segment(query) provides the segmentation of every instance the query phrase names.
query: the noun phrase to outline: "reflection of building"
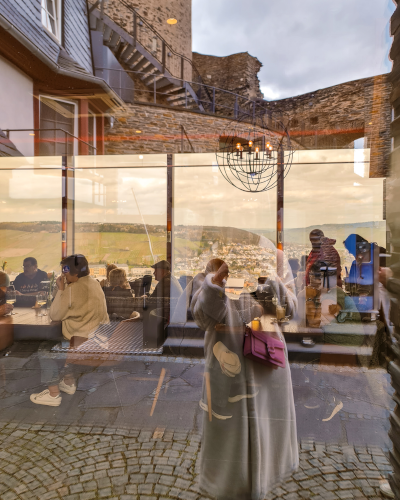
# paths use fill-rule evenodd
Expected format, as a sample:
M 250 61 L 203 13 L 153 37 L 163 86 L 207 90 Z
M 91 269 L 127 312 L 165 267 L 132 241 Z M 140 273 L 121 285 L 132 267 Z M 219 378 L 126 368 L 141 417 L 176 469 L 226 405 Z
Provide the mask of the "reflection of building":
M 26 0 L 23 6 L 13 2 L 12 9 L 4 8 L 9 2 L 2 0 L 0 4 L 0 79 L 1 87 L 7 91 L 0 100 L 1 127 L 4 131 L 11 129 L 10 137 L 22 153 L 27 156 L 38 155 L 83 154 L 103 153 L 105 113 L 120 106 L 122 102 L 116 92 L 103 80 L 95 76 L 93 68 L 86 2 L 79 0 L 62 11 L 62 2 L 55 0 L 44 2 L 37 0 Z
M 106 276 L 106 268 L 104 265 L 100 265 L 92 264 L 89 263 L 90 275 L 95 277 L 99 276 L 103 277 Z

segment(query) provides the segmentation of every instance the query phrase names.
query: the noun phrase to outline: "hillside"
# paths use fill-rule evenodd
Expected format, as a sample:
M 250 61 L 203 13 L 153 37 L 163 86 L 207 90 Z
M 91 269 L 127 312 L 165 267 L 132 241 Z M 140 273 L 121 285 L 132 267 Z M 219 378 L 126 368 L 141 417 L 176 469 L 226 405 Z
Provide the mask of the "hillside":
M 358 234 L 371 242 L 376 242 L 381 246 L 386 247 L 386 225 L 385 221 L 379 221 L 377 222 L 365 222 L 349 224 L 327 224 L 310 226 L 303 228 L 297 228 L 285 229 L 284 234 L 284 241 L 288 243 L 309 245 L 309 233 L 314 229 L 321 229 L 327 237 L 336 239 L 336 249 L 343 248 L 343 242 L 350 234 L 354 233 Z M 253 229 L 248 230 L 275 241 L 276 235 L 275 231 L 268 229 L 265 230 Z
M 0 265 L 5 259 L 8 272 L 21 272 L 23 259 L 28 256 L 34 256 L 38 261 L 39 267 L 45 271 L 58 270 L 61 257 L 61 233 L 45 232 L 32 232 L 4 229 L 0 229 Z M 138 266 L 152 264 L 148 242 L 146 234 L 106 233 L 81 233 L 76 233 L 75 252 L 84 254 L 91 263 L 109 262 L 126 263 L 132 266 Z M 166 234 L 150 234 L 154 254 L 157 259 L 166 259 Z M 177 256 L 185 255 L 189 252 L 196 253 L 199 247 L 197 243 L 180 238 L 176 238 L 175 252 Z

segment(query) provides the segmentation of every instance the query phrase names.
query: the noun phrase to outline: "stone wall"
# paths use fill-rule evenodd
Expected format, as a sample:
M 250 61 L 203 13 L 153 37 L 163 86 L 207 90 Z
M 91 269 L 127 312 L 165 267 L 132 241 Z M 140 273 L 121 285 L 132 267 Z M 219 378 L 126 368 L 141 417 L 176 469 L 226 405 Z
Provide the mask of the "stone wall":
M 105 135 L 105 154 L 171 153 L 190 152 L 202 153 L 215 152 L 218 145 L 218 139 L 227 126 L 233 122 L 229 119 L 183 110 L 172 109 L 165 107 L 140 104 L 133 104 L 120 111 L 116 114 L 113 128 L 106 130 Z M 249 126 L 245 123 L 237 127 L 240 136 L 240 130 L 247 131 Z M 294 144 L 296 149 L 302 146 Z
M 391 114 L 390 96 L 391 86 L 386 74 L 350 82 L 287 99 L 268 102 L 258 99 L 258 103 L 271 111 L 271 115 L 287 123 L 295 149 L 316 149 L 353 148 L 355 139 L 364 138 L 364 147 L 370 148 L 370 177 L 386 177 L 388 172 L 388 162 L 391 146 L 390 128 Z M 215 151 L 217 137 L 230 121 L 221 117 L 165 107 L 135 104 L 118 113 L 114 128 L 109 131 L 106 149 L 109 154 L 135 152 L 181 152 L 181 126 L 184 126 L 184 151 L 206 152 Z M 222 106 L 217 106 L 217 112 L 225 110 Z M 135 134 L 137 129 L 142 130 L 142 134 Z
M 255 57 L 251 56 L 248 52 L 238 53 L 223 57 L 201 54 L 193 52 L 193 62 L 201 75 L 205 84 L 232 92 L 251 99 L 264 97 L 260 89 L 260 83 L 257 75 L 263 64 Z
M 192 58 L 191 0 L 125 0 L 125 3 L 136 9 L 139 14 L 159 33 L 172 48 L 175 51 L 186 56 L 191 60 Z M 108 0 L 105 11 L 113 20 L 119 24 L 130 33 L 132 32 L 131 24 L 132 16 L 128 9 L 121 4 L 119 0 Z M 170 25 L 166 22 L 169 17 L 175 17 L 178 22 L 174 25 Z
M 390 98 L 391 86 L 387 74 L 374 77 L 367 78 L 345 83 L 294 97 L 276 101 L 259 102 L 288 125 L 291 137 L 308 149 L 352 148 L 354 140 L 365 137 L 365 146 L 371 149 L 370 177 L 386 177 L 391 144 L 390 131 L 391 111 Z

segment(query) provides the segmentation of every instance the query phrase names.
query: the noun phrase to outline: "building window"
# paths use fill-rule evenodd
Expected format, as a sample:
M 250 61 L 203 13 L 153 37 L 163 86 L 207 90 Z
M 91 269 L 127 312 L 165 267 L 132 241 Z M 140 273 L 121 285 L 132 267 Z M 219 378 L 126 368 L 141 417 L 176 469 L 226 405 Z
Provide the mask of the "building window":
M 95 151 L 96 145 L 96 117 L 93 113 L 89 113 L 88 120 L 88 142 L 91 147 L 89 147 L 89 155 L 95 155 L 96 153 L 96 149 Z
M 40 142 L 39 155 L 44 156 L 72 155 L 76 152 L 75 135 L 77 115 L 75 103 L 41 96 L 39 113 L 40 115 Z
M 61 33 L 61 0 L 41 0 L 41 13 L 42 23 L 45 28 L 59 41 L 61 40 L 60 31 Z

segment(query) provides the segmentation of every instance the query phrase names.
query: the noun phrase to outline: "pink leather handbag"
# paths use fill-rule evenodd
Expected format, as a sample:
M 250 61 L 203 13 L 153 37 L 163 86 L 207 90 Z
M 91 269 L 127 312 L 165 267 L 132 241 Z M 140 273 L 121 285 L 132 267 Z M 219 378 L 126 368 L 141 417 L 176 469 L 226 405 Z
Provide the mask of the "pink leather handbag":
M 284 343 L 281 341 L 275 338 L 268 332 L 252 330 L 250 327 L 246 326 L 245 332 L 243 353 L 245 357 L 254 361 L 267 365 L 274 365 L 274 367 L 280 367 L 284 368 L 286 363 L 285 358 Z

